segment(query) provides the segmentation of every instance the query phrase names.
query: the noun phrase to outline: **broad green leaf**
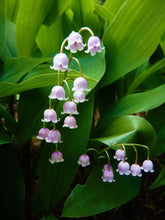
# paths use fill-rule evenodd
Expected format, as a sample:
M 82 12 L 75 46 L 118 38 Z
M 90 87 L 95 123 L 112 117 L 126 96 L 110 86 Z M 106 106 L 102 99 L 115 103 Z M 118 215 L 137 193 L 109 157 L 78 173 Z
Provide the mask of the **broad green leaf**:
M 115 170 L 117 167 L 117 163 L 111 158 L 111 164 L 113 167 L 115 174 L 115 178 L 116 182 L 112 183 L 104 183 L 101 178 L 103 165 L 108 162 L 106 159 L 103 163 L 98 163 L 94 168 L 91 175 L 87 181 L 84 185 L 77 185 L 73 190 L 65 202 L 62 214 L 62 217 L 84 217 L 93 215 L 110 210 L 111 209 L 119 206 L 127 202 L 137 195 L 140 189 L 140 179 L 136 177 L 128 176 L 121 176 L 116 173 Z M 94 135 L 94 141 L 98 141 L 104 145 L 111 145 L 115 142 L 125 143 L 142 143 L 152 147 L 155 141 L 155 134 L 153 129 L 151 125 L 144 119 L 139 117 L 133 116 L 123 116 L 114 119 L 106 121 L 102 127 Z M 139 162 L 146 157 L 147 152 L 143 151 L 140 155 Z M 128 149 L 126 148 L 127 153 L 128 161 L 134 161 L 134 155 L 131 159 L 128 155 Z M 112 151 L 109 151 L 110 156 Z
M 7 25 L 6 29 L 7 33 L 5 45 L 2 52 L 1 57 L 2 61 L 5 62 L 9 59 L 13 57 L 16 57 L 17 56 L 16 41 L 16 31 L 15 24 L 8 20 L 7 21 Z
M 40 64 L 45 62 L 51 59 L 47 57 L 39 58 L 30 58 L 32 57 L 27 58 L 21 57 L 22 58 L 17 58 L 9 59 L 7 63 L 5 64 L 4 69 L 4 73 L 1 75 L 0 80 L 3 81 L 14 83 L 16 83 L 27 73 L 32 69 L 39 65 Z
M 20 6 L 18 12 L 16 26 L 17 47 L 18 56 L 28 56 L 30 55 L 35 42 L 35 39 L 40 28 L 40 27 L 44 20 L 48 12 L 52 5 L 53 1 L 37 0 L 38 1 L 30 0 L 21 0 Z
M 107 118 L 112 117 L 129 114 L 146 111 L 153 109 L 159 106 L 165 102 L 165 84 L 163 84 L 163 85 L 145 92 L 132 94 L 126 96 L 120 99 L 106 111 L 108 112 L 107 116 L 105 116 L 104 120 L 107 120 Z
M 165 185 L 165 167 L 163 167 L 159 175 L 149 188 L 150 189 L 152 189 L 163 186 Z
M 68 217 L 72 218 L 85 217 L 95 215 L 112 209 L 126 203 L 127 202 L 137 195 L 140 189 L 140 179 L 135 177 L 127 176 L 122 176 L 115 174 L 116 183 L 104 183 L 101 178 L 102 174 L 103 163 L 99 164 L 95 165 L 94 169 L 92 173 L 87 181 L 84 185 L 77 185 L 71 193 L 65 202 L 62 214 L 62 217 Z
M 113 17 L 116 15 L 120 8 L 122 8 L 123 5 L 125 5 L 123 4 L 127 2 L 127 0 L 116 0 L 118 1 L 114 0 L 107 0 L 105 1 L 103 6 L 113 15 Z
M 142 73 L 135 79 L 131 85 L 128 90 L 128 93 L 131 93 L 137 90 L 135 89 L 144 81 L 150 76 L 159 70 L 165 67 L 165 58 L 163 58 L 163 59 L 157 62 L 149 68 Z
M 36 39 L 37 44 L 41 51 L 43 55 L 46 55 L 54 52 L 54 53 L 60 50 L 60 46 L 64 38 L 63 36 L 63 32 L 61 27 L 62 25 L 62 20 L 60 17 L 59 19 L 55 21 L 52 25 L 48 27 L 44 25 L 42 25 Z
M 76 25 L 79 30 L 82 27 L 86 26 L 92 29 L 95 34 L 98 35 L 100 34 L 100 27 L 98 18 L 96 14 L 94 14 L 94 5 L 93 0 L 71 0 L 71 8 L 74 14 L 73 21 Z
M 73 181 L 78 170 L 78 166 L 77 162 L 79 157 L 84 151 L 86 148 L 89 136 L 92 123 L 93 111 L 93 106 L 94 102 L 93 96 L 89 96 L 90 101 L 89 101 L 78 106 L 78 110 L 80 113 L 78 117 L 76 117 L 78 128 L 73 130 L 66 128 L 62 128 L 63 121 L 61 121 L 60 125 L 57 125 L 57 129 L 59 129 L 62 135 L 63 143 L 59 144 L 59 148 L 62 152 L 64 157 L 64 162 L 59 164 L 59 163 L 52 164 L 47 160 L 50 158 L 51 154 L 55 149 L 55 145 L 51 144 L 44 144 L 39 164 L 39 174 L 41 187 L 42 195 L 44 199 L 47 210 L 51 211 L 60 200 L 65 194 Z
M 103 41 L 106 49 L 107 69 L 105 76 L 102 81 L 100 85 L 101 87 L 109 84 L 120 78 L 146 61 L 147 58 L 150 57 L 158 45 L 162 34 L 164 30 L 164 26 L 165 14 L 164 12 L 165 8 L 165 2 L 161 0 L 144 0 L 135 0 L 137 1 L 128 0 L 119 11 L 114 18 L 111 24 L 108 29 L 104 32 Z
M 153 155 L 158 155 L 164 153 L 165 151 L 165 144 L 164 146 L 165 140 L 165 134 L 164 136 L 165 130 L 165 120 L 164 116 L 165 112 L 165 104 L 163 104 L 163 105 L 148 112 L 146 119 L 151 123 L 154 128 L 156 132 L 157 137 L 156 142 L 155 148 L 153 153 L 155 154 Z
M 155 142 L 155 132 L 151 124 L 146 120 L 140 117 L 134 116 L 122 116 L 112 119 L 108 119 L 99 124 L 95 131 L 93 135 L 93 139 L 91 140 L 95 140 L 105 144 L 109 146 L 117 142 L 121 143 L 126 142 L 124 143 L 130 142 L 134 143 L 145 144 L 149 146 L 154 146 Z M 152 154 L 154 150 L 155 149 L 152 149 Z
M 1 55 L 1 54 L 5 45 L 6 37 L 6 29 L 7 13 L 7 5 L 6 0 L 1 0 L 0 13 L 0 57 Z
M 95 13 L 99 16 L 104 20 L 109 22 L 112 21 L 114 15 L 104 6 L 96 3 L 94 4 L 95 8 Z
M 23 178 L 20 167 L 18 163 L 16 155 L 9 149 L 7 145 L 5 146 L 0 148 L 0 179 L 1 177 L 0 186 L 0 201 L 1 207 L 0 218 L 3 219 L 24 219 L 24 183 Z
M 59 18 L 67 8 L 69 6 L 70 2 L 70 0 L 53 0 L 52 3 L 52 5 L 48 11 L 48 12 L 45 18 L 44 23 L 45 25 L 49 25 L 53 24 L 55 20 Z
M 46 70 L 41 72 L 44 74 L 37 75 L 25 81 L 18 83 L 12 83 L 6 82 L 4 81 L 0 82 L 0 90 L 1 92 L 0 97 L 8 96 L 14 94 L 24 91 L 36 88 L 49 86 L 53 85 L 57 83 L 57 72 L 54 71 L 50 69 L 50 66 L 47 66 L 47 72 Z M 82 67 L 82 71 L 85 78 L 86 77 L 89 81 L 89 88 L 93 89 L 99 81 L 103 75 L 105 70 L 105 65 L 104 52 L 102 52 L 93 57 L 89 56 L 91 55 L 86 55 L 80 58 L 79 60 Z M 78 77 L 80 73 L 77 71 L 73 70 L 68 72 L 67 77 L 71 78 L 75 79 L 74 78 Z M 77 64 L 72 61 L 71 65 L 70 63 L 70 68 L 73 68 L 78 70 Z M 26 72 L 25 71 L 21 68 L 22 72 Z M 27 59 L 31 59 L 33 58 L 29 58 Z M 44 64 L 44 68 L 45 70 L 45 66 Z M 35 71 L 33 74 L 35 75 Z M 41 61 L 40 58 L 39 61 Z M 22 74 L 21 76 L 25 73 Z M 61 79 L 62 81 L 62 76 Z
M 7 16 L 9 20 L 14 22 L 15 24 L 16 20 L 18 11 L 20 3 L 21 0 L 7 0 Z

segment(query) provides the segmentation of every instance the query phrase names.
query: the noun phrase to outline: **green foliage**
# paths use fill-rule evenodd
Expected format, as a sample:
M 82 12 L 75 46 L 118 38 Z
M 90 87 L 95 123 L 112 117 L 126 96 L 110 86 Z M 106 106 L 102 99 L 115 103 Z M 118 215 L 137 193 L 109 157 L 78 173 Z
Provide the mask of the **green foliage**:
M 0 125 L 0 143 L 1 181 L 0 187 L 1 193 L 1 219 L 12 218 L 23 219 L 25 214 L 27 218 L 46 219 L 52 220 L 61 217 L 85 217 L 107 211 L 126 203 L 138 194 L 141 186 L 140 177 L 122 176 L 115 173 L 116 183 L 103 183 L 101 178 L 103 165 L 107 163 L 107 159 L 98 160 L 97 155 L 90 153 L 91 159 L 91 166 L 83 171 L 79 168 L 77 163 L 79 156 L 85 152 L 87 148 L 93 148 L 102 151 L 116 142 L 123 143 L 137 143 L 147 145 L 150 149 L 152 157 L 165 153 L 165 122 L 164 118 L 165 110 L 165 78 L 164 74 L 165 66 L 165 2 L 161 0 L 108 0 L 104 1 L 84 0 L 2 0 L 0 10 Z M 62 135 L 63 143 L 59 145 L 59 150 L 63 152 L 65 162 L 52 164 L 48 160 L 55 149 L 54 145 L 42 142 L 40 147 L 35 137 L 42 126 L 43 111 L 49 107 L 48 99 L 52 86 L 57 84 L 58 72 L 51 69 L 53 56 L 59 52 L 62 42 L 72 31 L 76 31 L 85 26 L 91 28 L 95 35 L 101 38 L 105 50 L 93 56 L 82 51 L 75 54 L 69 54 L 64 48 L 64 52 L 69 58 L 69 65 L 70 71 L 61 73 L 59 82 L 67 91 L 67 87 L 63 83 L 63 79 L 67 78 L 70 90 L 73 85 L 73 80 L 80 76 L 80 69 L 75 61 L 70 58 L 74 55 L 79 61 L 82 69 L 82 73 L 88 83 L 89 90 L 86 94 L 90 101 L 76 105 L 80 114 L 76 117 L 78 128 L 74 130 L 62 127 L 64 116 L 61 115 L 62 107 L 64 102 L 55 101 L 53 104 L 58 115 L 62 120 L 56 125 Z M 149 189 L 165 185 L 164 167 Z M 138 148 L 138 163 L 141 164 L 146 158 L 146 150 Z M 127 154 L 129 163 L 134 163 L 135 155 L 130 147 L 126 147 Z M 112 158 L 117 147 L 113 147 L 109 151 L 114 172 L 118 164 Z M 90 35 L 88 32 L 81 32 L 85 45 Z M 28 188 L 24 191 L 24 181 Z M 29 210 L 31 202 L 33 212 Z M 26 197 L 26 203 L 24 212 L 24 201 Z M 159 161 L 161 167 L 164 162 Z M 61 204 L 65 205 L 61 209 Z

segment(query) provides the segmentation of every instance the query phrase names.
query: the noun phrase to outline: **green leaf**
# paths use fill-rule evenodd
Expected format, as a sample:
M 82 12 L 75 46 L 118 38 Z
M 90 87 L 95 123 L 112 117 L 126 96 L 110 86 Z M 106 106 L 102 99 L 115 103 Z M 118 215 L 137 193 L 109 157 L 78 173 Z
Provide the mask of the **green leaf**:
M 39 58 L 30 58 L 32 57 L 27 58 L 21 57 L 23 58 L 17 58 L 9 59 L 7 62 L 4 67 L 4 73 L 1 75 L 0 80 L 3 81 L 9 82 L 16 83 L 27 73 L 32 69 L 39 65 L 40 64 L 45 62 L 51 59 L 47 57 Z
M 2 61 L 5 62 L 9 59 L 13 57 L 16 57 L 17 56 L 16 41 L 16 31 L 15 24 L 11 22 L 8 19 L 7 21 L 7 25 L 6 29 L 7 33 L 6 40 L 1 56 Z
M 77 185 L 66 200 L 62 213 L 62 217 L 70 217 L 74 218 L 91 216 L 97 214 L 110 210 L 123 204 L 127 202 L 137 195 L 140 189 L 140 179 L 135 177 L 115 175 L 116 183 L 104 183 L 101 178 L 102 174 L 102 170 L 103 164 L 98 163 L 95 167 L 91 175 L 87 181 L 84 185 Z
M 126 176 L 121 176 L 114 172 L 116 182 L 114 183 L 105 183 L 101 180 L 103 164 L 107 163 L 107 159 L 104 163 L 98 163 L 94 168 L 91 175 L 87 181 L 84 185 L 77 185 L 71 193 L 65 202 L 62 214 L 62 217 L 84 217 L 93 215 L 110 210 L 111 209 L 119 206 L 127 202 L 137 195 L 140 189 L 140 180 L 138 177 Z M 133 116 L 122 116 L 112 120 L 108 120 L 94 135 L 93 141 L 96 141 L 108 146 L 114 144 L 114 142 L 127 143 L 142 143 L 148 146 L 153 147 L 155 140 L 155 133 L 151 125 L 144 119 L 139 117 Z M 117 168 L 117 163 L 111 158 L 111 163 L 114 170 Z M 139 160 L 141 160 L 146 157 L 147 152 L 141 152 Z M 129 161 L 134 161 L 134 155 L 131 159 L 128 155 L 129 151 L 127 148 L 127 156 Z
M 98 35 L 100 34 L 100 29 L 99 20 L 96 14 L 94 14 L 94 9 L 95 9 L 94 5 L 93 0 L 71 0 L 71 8 L 74 14 L 73 21 L 76 25 L 79 30 L 82 27 L 86 26 L 92 29 L 95 34 Z
M 158 187 L 163 186 L 165 185 L 165 167 L 163 167 L 159 175 L 149 188 L 149 189 L 153 189 Z
M 97 3 L 94 4 L 95 8 L 95 13 L 100 16 L 103 20 L 108 20 L 108 22 L 112 21 L 114 15 L 103 5 L 101 5 Z
M 149 146 L 154 146 L 156 138 L 154 129 L 153 128 L 151 124 L 146 120 L 140 117 L 134 116 L 122 116 L 112 119 L 108 119 L 99 124 L 95 131 L 93 135 L 93 139 L 91 140 L 95 140 L 107 145 L 108 147 L 116 142 L 123 143 L 132 142 L 141 144 L 145 144 Z M 154 149 L 152 149 L 153 153 Z
M 116 0 L 118 1 L 114 0 L 106 0 L 103 5 L 113 16 L 114 17 L 117 13 L 119 10 L 124 4 L 127 0 Z
M 144 81 L 150 76 L 155 73 L 159 70 L 165 67 L 165 58 L 163 58 L 163 59 L 157 62 L 149 68 L 142 73 L 135 79 L 131 85 L 128 90 L 128 93 L 131 93 L 137 90 L 135 89 Z
M 119 100 L 106 111 L 108 112 L 107 116 L 105 116 L 104 120 L 107 120 L 107 118 L 112 117 L 114 117 L 122 115 L 130 114 L 134 113 L 141 112 L 153 109 L 159 106 L 165 102 L 165 84 L 162 85 L 154 89 L 152 89 L 148 91 L 140 93 L 131 94 L 124 97 Z
M 12 83 L 6 82 L 4 81 L 0 82 L 0 88 L 1 92 L 0 97 L 2 97 L 18 93 L 24 91 L 36 88 L 50 86 L 56 84 L 57 80 L 57 74 L 58 73 L 53 70 L 52 71 L 48 65 L 47 66 L 47 70 L 45 70 L 45 64 L 44 67 L 45 72 L 41 70 L 42 74 L 38 75 L 36 75 L 35 74 L 35 68 L 33 74 L 34 76 L 31 78 L 25 81 L 18 83 Z M 103 52 L 102 52 L 93 57 L 89 56 L 91 55 L 86 55 L 80 58 L 79 61 L 82 67 L 82 71 L 85 78 L 86 77 L 89 81 L 89 88 L 93 89 L 96 85 L 103 75 L 105 70 L 105 61 L 104 57 L 105 53 Z M 68 72 L 67 77 L 71 78 L 75 79 L 74 78 L 78 77 L 80 73 L 77 71 L 73 70 Z M 69 66 L 72 68 L 78 69 L 77 64 L 72 61 L 71 65 Z M 24 75 L 25 71 L 21 66 L 21 72 L 22 70 L 21 76 Z M 24 60 L 29 59 L 34 59 L 32 58 L 27 58 Z M 39 63 L 41 60 L 43 59 L 39 59 Z M 31 63 L 30 65 L 30 70 L 31 68 Z M 13 71 L 12 69 L 12 73 L 13 75 Z M 22 59 L 24 58 L 19 58 Z M 29 65 L 28 63 L 27 66 Z M 10 78 L 11 80 L 11 75 Z
M 11 0 L 7 1 L 7 16 L 10 21 L 16 22 L 17 15 L 20 3 L 21 0 Z
M 164 29 L 164 25 L 165 15 L 164 11 L 165 9 L 165 2 L 161 0 L 144 0 L 138 0 L 134 1 L 128 0 L 119 11 L 114 18 L 111 24 L 108 29 L 104 33 L 103 40 L 106 50 L 106 58 L 108 62 L 106 74 L 102 81 L 100 85 L 101 87 L 109 84 L 115 81 L 140 65 L 145 62 L 148 57 L 150 57 L 158 45 L 162 34 Z
M 42 25 L 36 39 L 37 44 L 41 51 L 43 55 L 46 55 L 50 53 L 54 53 L 60 50 L 60 46 L 62 42 L 64 37 L 63 36 L 63 32 L 61 27 L 62 25 L 62 20 L 60 17 L 59 19 L 55 21 L 52 25 L 48 27 L 44 25 Z
M 78 106 L 78 111 L 80 112 L 80 116 L 76 118 L 78 127 L 77 129 L 71 130 L 67 128 L 62 128 L 62 121 L 57 127 L 60 131 L 63 139 L 63 143 L 59 145 L 59 150 L 63 153 L 64 157 L 64 162 L 59 164 L 59 163 L 52 164 L 47 160 L 50 158 L 51 154 L 55 149 L 55 145 L 51 144 L 44 144 L 43 149 L 41 155 L 39 166 L 39 172 L 40 180 L 42 195 L 44 199 L 46 208 L 51 211 L 64 195 L 67 191 L 73 181 L 78 170 L 78 166 L 77 162 L 79 157 L 84 151 L 86 148 L 90 132 L 92 122 L 93 112 L 93 96 L 89 96 L 90 101 L 89 101 Z M 85 118 L 85 123 L 83 122 Z
M 5 147 L 1 147 L 0 150 L 0 179 L 1 177 L 0 186 L 0 204 L 1 208 L 0 217 L 2 219 L 24 219 L 24 183 L 23 178 L 20 167 L 19 166 L 16 155 L 6 146 Z
M 158 155 L 164 153 L 165 151 L 165 144 L 164 146 L 165 140 L 165 134 L 164 136 L 165 130 L 165 120 L 164 116 L 165 112 L 165 104 L 164 104 L 159 107 L 148 112 L 147 117 L 146 119 L 151 123 L 154 128 L 156 132 L 157 137 L 156 142 L 155 148 L 153 153 L 155 154 L 153 155 Z
M 0 57 L 1 55 L 1 54 L 3 50 L 5 44 L 6 38 L 6 22 L 7 18 L 6 20 L 7 14 L 7 5 L 6 0 L 1 0 L 0 15 L 0 28 L 1 32 L 0 36 L 1 34 L 0 39 Z
M 45 25 L 49 25 L 53 24 L 55 20 L 59 18 L 67 8 L 69 6 L 70 2 L 70 0 L 53 0 L 52 3 L 52 5 L 49 10 L 45 18 L 44 23 Z
M 44 20 L 48 12 L 52 5 L 53 1 L 37 0 L 39 1 L 29 0 L 22 0 L 19 8 L 17 17 L 16 28 L 17 46 L 18 56 L 28 56 L 30 55 L 35 42 L 35 39 L 40 28 L 40 27 Z

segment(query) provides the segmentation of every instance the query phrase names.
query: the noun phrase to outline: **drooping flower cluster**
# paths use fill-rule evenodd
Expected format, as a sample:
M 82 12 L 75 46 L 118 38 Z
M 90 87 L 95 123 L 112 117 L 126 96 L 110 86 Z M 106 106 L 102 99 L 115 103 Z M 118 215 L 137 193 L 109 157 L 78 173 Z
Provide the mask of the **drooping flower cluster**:
M 78 51 L 82 51 L 86 45 L 83 43 L 83 39 L 80 33 L 85 30 L 89 31 L 92 36 L 88 39 L 88 49 L 84 52 L 89 53 L 93 56 L 98 52 L 99 53 L 104 49 L 101 45 L 100 39 L 96 36 L 94 36 L 93 32 L 87 27 L 82 27 L 79 32 L 72 31 L 68 37 L 64 40 L 61 46 L 60 53 L 56 54 L 53 59 L 53 66 L 50 66 L 50 68 L 58 72 L 58 79 L 57 83 L 51 90 L 49 97 L 49 109 L 44 110 L 44 117 L 41 121 L 43 122 L 43 127 L 39 131 L 37 138 L 41 140 L 45 140 L 48 143 L 56 143 L 56 150 L 52 154 L 49 160 L 52 164 L 56 162 L 60 162 L 64 161 L 62 153 L 58 149 L 58 143 L 62 143 L 60 131 L 56 129 L 56 124 L 60 120 L 57 116 L 56 110 L 52 107 L 52 102 L 56 100 L 60 101 L 64 101 L 63 108 L 63 112 L 60 114 L 68 114 L 64 119 L 63 127 L 74 129 L 78 128 L 77 124 L 76 119 L 74 115 L 78 115 L 77 107 L 76 103 L 82 103 L 89 100 L 86 99 L 85 92 L 90 90 L 87 85 L 87 82 L 82 73 L 81 66 L 77 58 L 70 56 L 70 58 L 63 52 L 64 46 L 67 41 L 68 45 L 64 48 L 72 53 L 76 53 Z M 67 71 L 70 71 L 69 66 L 71 59 L 76 61 L 79 67 L 80 75 L 74 80 L 72 89 L 73 93 L 73 97 L 71 97 L 71 93 L 69 85 L 67 81 Z M 82 155 L 82 158 L 80 158 L 79 162 L 82 166 L 86 166 L 90 163 L 87 155 Z M 60 72 L 64 72 L 64 80 L 60 83 Z M 64 82 L 68 90 L 68 97 L 66 97 L 66 93 L 63 87 Z
M 125 146 L 131 146 L 131 144 L 115 144 L 111 146 L 110 145 L 109 149 L 116 145 L 121 145 L 122 148 L 116 150 L 114 158 L 115 159 L 118 161 L 120 161 L 116 170 L 120 175 L 129 175 L 141 177 L 142 175 L 142 170 L 145 172 L 154 172 L 153 167 L 153 163 L 149 158 L 149 149 L 147 146 L 139 144 L 132 144 L 134 149 L 136 153 L 136 156 L 135 163 L 131 165 L 126 161 L 126 153 Z M 108 164 L 105 164 L 102 171 L 103 171 L 103 175 L 102 178 L 104 182 L 114 182 L 114 175 L 112 166 L 110 164 L 110 158 L 106 148 L 105 152 L 108 158 Z M 137 150 L 135 146 L 134 145 L 146 148 L 148 152 L 147 159 L 143 161 L 142 165 L 141 167 L 138 163 L 137 165 Z M 84 167 L 90 165 L 90 159 L 88 155 L 86 154 L 82 155 L 81 155 L 77 163 Z M 93 150 L 100 154 L 96 149 L 90 148 L 86 150 Z M 100 152 L 104 152 L 104 149 L 103 151 Z

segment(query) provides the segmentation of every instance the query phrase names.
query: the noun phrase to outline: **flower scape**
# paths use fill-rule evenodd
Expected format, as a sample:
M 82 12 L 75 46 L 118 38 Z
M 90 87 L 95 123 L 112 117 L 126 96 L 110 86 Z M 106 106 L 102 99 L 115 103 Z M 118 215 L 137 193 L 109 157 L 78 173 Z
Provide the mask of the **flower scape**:
M 44 126 L 38 131 L 37 139 L 44 140 L 48 143 L 54 143 L 56 146 L 55 150 L 50 157 L 49 161 L 52 164 L 64 161 L 63 155 L 59 148 L 58 144 L 62 142 L 61 135 L 60 131 L 56 129 L 56 124 L 60 121 L 55 110 L 52 106 L 52 100 L 64 101 L 63 107 L 63 111 L 60 113 L 68 115 L 64 119 L 63 127 L 71 129 L 75 129 L 78 127 L 75 116 L 79 114 L 77 108 L 77 104 L 87 101 L 85 92 L 91 91 L 89 90 L 87 81 L 83 75 L 80 63 L 78 59 L 72 56 L 68 56 L 63 52 L 64 48 L 74 54 L 79 51 L 83 51 L 86 46 L 80 33 L 83 31 L 88 31 L 91 35 L 88 40 L 87 45 L 88 47 L 85 53 L 90 53 L 93 57 L 96 53 L 100 53 L 105 48 L 101 46 L 101 41 L 99 37 L 95 36 L 91 29 L 87 27 L 82 27 L 78 32 L 72 31 L 68 37 L 63 41 L 61 46 L 60 53 L 56 54 L 53 59 L 53 66 L 50 66 L 50 68 L 58 72 L 58 80 L 56 85 L 52 88 L 49 97 L 49 108 L 44 111 L 44 116 L 42 120 Z M 115 143 L 112 145 L 107 147 L 99 152 L 99 151 L 93 148 L 88 148 L 85 153 L 78 158 L 78 164 L 85 167 L 90 165 L 90 158 L 87 151 L 95 151 L 99 158 L 108 158 L 108 163 L 104 165 L 102 178 L 103 182 L 115 182 L 113 168 L 110 162 L 110 158 L 108 150 L 118 148 L 115 152 L 114 160 L 115 159 L 119 161 L 118 166 L 116 170 L 120 175 L 129 175 L 141 177 L 142 175 L 142 171 L 147 172 L 154 172 L 153 167 L 153 162 L 149 158 L 150 152 L 149 147 L 141 144 L 133 143 Z M 72 88 L 73 94 L 72 98 L 70 88 L 67 81 L 71 79 L 65 78 L 60 86 L 60 72 L 64 72 L 65 76 L 66 76 L 67 71 L 70 71 L 69 66 L 71 59 L 77 62 L 79 68 L 80 76 L 74 79 Z M 131 165 L 127 162 L 126 151 L 126 147 L 132 147 L 135 151 L 136 155 L 135 159 L 135 163 Z M 147 158 L 143 162 L 141 166 L 137 163 L 138 158 L 138 154 L 137 147 L 146 148 L 147 152 Z M 51 130 L 46 126 L 49 122 L 53 123 L 53 127 Z M 65 84 L 67 88 L 69 97 L 66 97 L 66 93 L 64 87 L 63 89 L 63 84 Z M 107 156 L 101 156 L 104 152 Z M 66 42 L 69 45 L 65 46 Z

